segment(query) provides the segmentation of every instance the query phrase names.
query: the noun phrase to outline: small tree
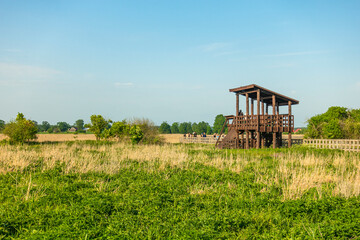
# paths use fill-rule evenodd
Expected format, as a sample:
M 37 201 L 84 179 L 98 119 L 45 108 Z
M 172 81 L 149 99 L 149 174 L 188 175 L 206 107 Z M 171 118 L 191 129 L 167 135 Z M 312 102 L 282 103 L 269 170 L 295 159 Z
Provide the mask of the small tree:
M 74 126 L 76 127 L 77 131 L 83 131 L 84 127 L 84 120 L 83 119 L 79 119 L 75 122 Z
M 0 121 L 0 133 L 5 127 L 5 121 L 1 120 Z
M 213 132 L 216 133 L 220 134 L 221 131 L 226 120 L 226 118 L 221 114 L 220 114 L 216 116 L 213 127 Z M 227 131 L 227 125 L 224 130 L 226 133 Z
M 51 128 L 51 127 L 50 123 L 46 121 L 43 121 L 41 125 L 38 127 L 40 127 L 40 131 L 44 132 L 49 131 L 47 130 Z
M 164 122 L 160 125 L 159 130 L 159 132 L 163 134 L 169 134 L 171 133 L 171 129 L 170 125 L 166 122 Z
M 60 130 L 61 132 L 65 132 L 71 127 L 68 123 L 64 122 L 59 122 L 58 121 L 57 126 Z
M 111 127 L 110 130 L 110 135 L 113 137 L 117 138 L 119 141 L 127 135 L 129 134 L 130 126 L 126 124 L 125 120 L 120 122 L 114 122 Z
M 174 122 L 171 126 L 171 133 L 175 133 L 173 134 L 179 133 L 179 123 L 178 122 Z
M 96 139 L 96 140 L 100 140 L 102 132 L 106 129 L 107 129 L 109 125 L 111 122 L 111 120 L 106 120 L 100 115 L 93 115 L 89 118 L 91 119 L 91 124 L 87 124 L 86 127 L 89 127 L 89 130 L 95 135 Z
M 136 144 L 140 142 L 144 136 L 144 134 L 140 127 L 136 125 L 134 125 L 130 127 L 129 135 L 130 133 L 130 138 L 133 144 Z
M 30 141 L 28 140 L 33 140 L 37 138 L 36 134 L 38 130 L 33 121 L 25 119 L 24 115 L 22 113 L 18 113 L 18 114 L 15 121 L 11 121 L 10 123 L 6 124 L 4 129 L 2 133 L 6 135 L 10 138 L 10 142 L 15 143 L 22 143 Z

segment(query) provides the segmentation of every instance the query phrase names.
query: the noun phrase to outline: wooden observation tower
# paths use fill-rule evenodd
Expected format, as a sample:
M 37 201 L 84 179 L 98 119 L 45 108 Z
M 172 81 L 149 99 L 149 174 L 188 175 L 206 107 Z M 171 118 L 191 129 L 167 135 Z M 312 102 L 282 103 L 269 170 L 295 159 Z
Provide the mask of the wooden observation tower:
M 231 89 L 228 91 L 236 93 L 236 115 L 225 116 L 226 118 L 221 134 L 222 134 L 227 124 L 228 129 L 228 133 L 221 141 L 219 137 L 215 147 L 222 148 L 241 148 L 245 149 L 254 148 L 260 148 L 273 146 L 273 149 L 282 145 L 282 135 L 284 132 L 288 132 L 288 146 L 291 147 L 291 134 L 294 128 L 294 118 L 291 112 L 292 105 L 299 104 L 299 101 L 280 94 L 254 84 L 240 87 Z M 246 97 L 246 110 L 244 114 L 239 108 L 239 95 L 242 95 Z M 288 114 L 279 114 L 279 106 L 288 106 Z M 254 112 L 254 103 L 256 100 L 256 115 Z M 273 109 L 269 114 L 269 106 Z

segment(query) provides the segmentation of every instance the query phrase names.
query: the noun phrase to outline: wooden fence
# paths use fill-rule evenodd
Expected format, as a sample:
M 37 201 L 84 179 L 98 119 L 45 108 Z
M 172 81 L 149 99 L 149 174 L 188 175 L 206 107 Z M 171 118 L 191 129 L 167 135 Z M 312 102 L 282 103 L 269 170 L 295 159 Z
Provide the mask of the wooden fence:
M 212 136 L 207 137 L 203 137 L 197 136 L 199 137 L 180 137 L 180 143 L 198 143 L 211 144 L 215 144 L 217 140 L 217 138 L 215 138 Z M 223 138 L 222 136 L 221 139 Z
M 360 140 L 344 139 L 304 139 L 302 144 L 317 148 L 336 149 L 346 150 L 349 151 L 360 151 Z
M 360 140 L 342 139 L 292 139 L 292 144 L 302 144 L 313 147 L 317 148 L 330 149 L 337 149 L 349 151 L 360 151 Z M 211 136 L 207 137 L 203 137 L 197 136 L 199 137 L 180 137 L 180 142 L 183 143 L 194 143 L 215 144 L 217 140 L 218 139 Z M 283 139 L 283 146 L 287 146 L 287 139 Z

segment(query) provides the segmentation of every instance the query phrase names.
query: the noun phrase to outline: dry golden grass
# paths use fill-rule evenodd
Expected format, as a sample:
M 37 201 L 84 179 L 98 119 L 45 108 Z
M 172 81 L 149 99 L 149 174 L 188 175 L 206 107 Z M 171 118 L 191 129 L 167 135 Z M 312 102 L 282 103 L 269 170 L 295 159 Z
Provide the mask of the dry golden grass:
M 165 170 L 169 168 L 191 169 L 195 162 L 222 170 L 229 170 L 239 174 L 248 170 L 250 165 L 255 174 L 255 180 L 265 186 L 262 192 L 269 190 L 271 186 L 278 186 L 283 190 L 283 200 L 299 198 L 310 189 L 315 189 L 321 199 L 324 184 L 331 188 L 331 194 L 335 196 L 351 197 L 360 195 L 360 159 L 358 153 L 337 153 L 337 155 L 315 155 L 310 151 L 306 154 L 293 152 L 285 153 L 278 153 L 271 156 L 277 160 L 273 167 L 268 167 L 261 158 L 264 153 L 252 154 L 247 151 L 238 152 L 235 156 L 230 151 L 222 150 L 211 150 L 211 146 L 199 145 L 178 145 L 166 144 L 161 146 L 157 145 L 130 145 L 123 143 L 115 143 L 108 145 L 93 145 L 76 142 L 70 146 L 66 143 L 32 146 L 18 146 L 4 145 L 0 146 L 0 173 L 28 170 L 35 166 L 44 172 L 61 164 L 65 173 L 75 173 L 102 172 L 112 174 L 116 173 L 123 168 L 130 168 L 134 160 L 142 165 L 149 172 Z M 194 186 L 189 190 L 193 194 L 205 194 L 210 191 L 214 191 L 213 186 L 200 186 Z M 99 192 L 106 188 L 106 183 L 98 183 Z M 237 187 L 230 184 L 229 188 Z M 209 150 L 214 154 L 208 155 Z M 41 159 L 41 165 L 37 164 Z M 190 148 L 196 151 L 189 151 Z
M 72 134 L 68 133 L 70 134 L 37 134 L 37 140 L 34 141 L 37 142 L 61 142 L 79 140 L 96 140 L 95 135 L 93 134 Z M 0 141 L 7 138 L 5 135 L 1 134 L 0 135 Z

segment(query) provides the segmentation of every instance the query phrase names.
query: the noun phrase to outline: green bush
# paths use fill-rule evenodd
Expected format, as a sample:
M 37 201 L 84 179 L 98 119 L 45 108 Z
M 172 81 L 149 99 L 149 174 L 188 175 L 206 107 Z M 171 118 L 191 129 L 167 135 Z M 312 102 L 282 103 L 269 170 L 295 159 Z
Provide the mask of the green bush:
M 24 143 L 37 138 L 36 134 L 38 130 L 36 126 L 33 121 L 25 119 L 24 115 L 22 113 L 18 113 L 18 114 L 15 121 L 11 121 L 10 123 L 6 124 L 2 134 L 4 134 L 9 137 L 11 143 Z
M 316 115 L 311 118 L 307 121 L 308 125 L 305 134 L 305 138 L 312 138 L 314 139 L 318 138 L 337 139 L 347 138 L 348 139 L 360 139 L 360 109 L 354 109 L 350 110 L 346 108 L 342 107 L 330 107 L 325 113 Z

